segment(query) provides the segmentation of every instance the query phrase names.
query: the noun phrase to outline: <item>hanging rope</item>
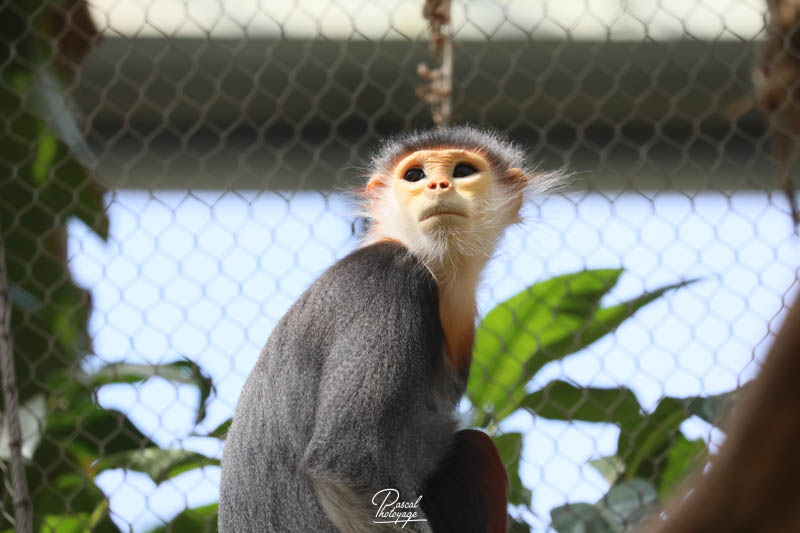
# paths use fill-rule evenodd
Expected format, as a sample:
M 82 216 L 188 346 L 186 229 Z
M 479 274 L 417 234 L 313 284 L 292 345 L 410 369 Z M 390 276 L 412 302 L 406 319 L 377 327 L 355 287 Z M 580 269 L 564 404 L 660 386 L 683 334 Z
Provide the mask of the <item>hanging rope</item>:
M 430 39 L 430 53 L 437 66 L 430 67 L 424 63 L 418 64 L 418 75 L 424 83 L 417 88 L 416 94 L 419 98 L 429 104 L 434 122 L 437 127 L 447 126 L 450 122 L 452 117 L 452 84 L 453 62 L 453 46 L 450 22 L 451 0 L 426 0 L 423 10 L 423 15 L 429 23 Z
M 790 173 L 793 164 L 800 160 L 800 0 L 767 0 L 769 15 L 767 27 L 767 37 L 761 57 L 753 76 L 756 89 L 756 97 L 758 105 L 767 115 L 773 153 L 777 161 L 780 184 L 788 200 L 792 218 L 796 228 L 800 223 L 800 214 Z
M 30 533 L 32 529 L 32 508 L 25 475 L 25 467 L 22 452 L 22 439 L 19 415 L 19 396 L 16 381 L 13 356 L 13 346 L 10 329 L 11 325 L 11 307 L 5 265 L 4 242 L 0 235 L 0 370 L 2 374 L 3 396 L 5 409 L 4 416 L 4 424 L 7 429 L 9 438 L 11 480 L 15 510 L 15 533 Z

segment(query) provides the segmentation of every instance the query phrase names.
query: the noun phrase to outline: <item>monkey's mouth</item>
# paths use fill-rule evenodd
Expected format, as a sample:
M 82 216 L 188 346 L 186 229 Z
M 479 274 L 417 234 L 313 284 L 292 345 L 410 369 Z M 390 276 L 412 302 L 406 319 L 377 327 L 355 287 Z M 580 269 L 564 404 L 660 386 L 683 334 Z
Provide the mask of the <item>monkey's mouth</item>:
M 430 218 L 442 215 L 451 215 L 455 216 L 466 217 L 466 213 L 463 209 L 452 206 L 444 205 L 437 205 L 425 209 L 419 219 L 420 223 L 421 222 Z

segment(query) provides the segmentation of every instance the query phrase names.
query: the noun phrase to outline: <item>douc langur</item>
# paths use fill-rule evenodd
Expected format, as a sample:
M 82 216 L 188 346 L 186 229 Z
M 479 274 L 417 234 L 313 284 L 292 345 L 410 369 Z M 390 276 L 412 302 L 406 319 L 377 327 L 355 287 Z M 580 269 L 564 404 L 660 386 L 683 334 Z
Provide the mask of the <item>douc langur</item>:
M 455 409 L 465 390 L 470 367 L 476 319 L 476 286 L 506 227 L 518 221 L 524 193 L 545 189 L 557 176 L 526 173 L 523 150 L 498 135 L 466 126 L 404 134 L 384 143 L 372 159 L 372 174 L 363 192 L 364 211 L 370 222 L 361 247 L 332 266 L 310 286 L 276 326 L 242 390 L 223 452 L 218 528 L 224 532 L 364 532 L 399 531 L 500 533 L 506 531 L 506 471 L 490 438 L 478 430 L 459 430 Z

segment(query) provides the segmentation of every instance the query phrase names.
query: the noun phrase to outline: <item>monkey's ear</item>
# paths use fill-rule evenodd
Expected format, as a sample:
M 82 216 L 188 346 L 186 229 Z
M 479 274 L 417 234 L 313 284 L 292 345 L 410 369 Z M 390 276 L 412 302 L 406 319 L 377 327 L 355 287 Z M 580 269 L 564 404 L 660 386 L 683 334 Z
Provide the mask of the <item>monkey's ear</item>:
M 378 188 L 382 187 L 385 183 L 385 177 L 380 174 L 374 174 L 370 179 L 366 185 L 365 190 L 367 193 L 376 192 Z
M 510 211 L 517 217 L 520 210 L 522 206 L 523 199 L 523 195 L 519 193 L 513 201 Z M 518 218 L 515 218 L 516 221 L 522 221 Z
M 503 179 L 508 182 L 516 185 L 523 186 L 527 183 L 528 179 L 523 170 L 519 168 L 510 168 L 504 173 Z
M 510 168 L 505 173 L 503 177 L 504 181 L 512 186 L 514 190 L 519 192 L 514 199 L 513 203 L 510 207 L 510 212 L 514 214 L 514 219 L 516 222 L 520 222 L 518 215 L 522 205 L 523 197 L 522 191 L 524 190 L 528 182 L 528 178 L 522 169 L 516 168 Z

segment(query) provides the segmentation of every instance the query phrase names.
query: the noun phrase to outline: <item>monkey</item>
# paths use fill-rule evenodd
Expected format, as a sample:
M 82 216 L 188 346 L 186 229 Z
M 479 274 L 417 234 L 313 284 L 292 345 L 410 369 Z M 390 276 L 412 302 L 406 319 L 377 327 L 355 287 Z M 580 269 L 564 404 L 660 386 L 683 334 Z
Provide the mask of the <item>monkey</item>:
M 475 332 L 476 292 L 481 274 L 507 227 L 518 222 L 524 195 L 543 190 L 558 181 L 558 173 L 536 173 L 526 168 L 523 149 L 499 134 L 466 125 L 404 133 L 383 142 L 372 157 L 368 182 L 361 192 L 361 208 L 369 223 L 360 247 L 327 269 L 301 296 L 276 325 L 243 387 L 223 449 L 218 526 L 221 532 L 370 532 L 391 531 L 500 533 L 507 530 L 507 473 L 489 436 L 477 430 L 460 430 L 456 407 L 467 387 Z

